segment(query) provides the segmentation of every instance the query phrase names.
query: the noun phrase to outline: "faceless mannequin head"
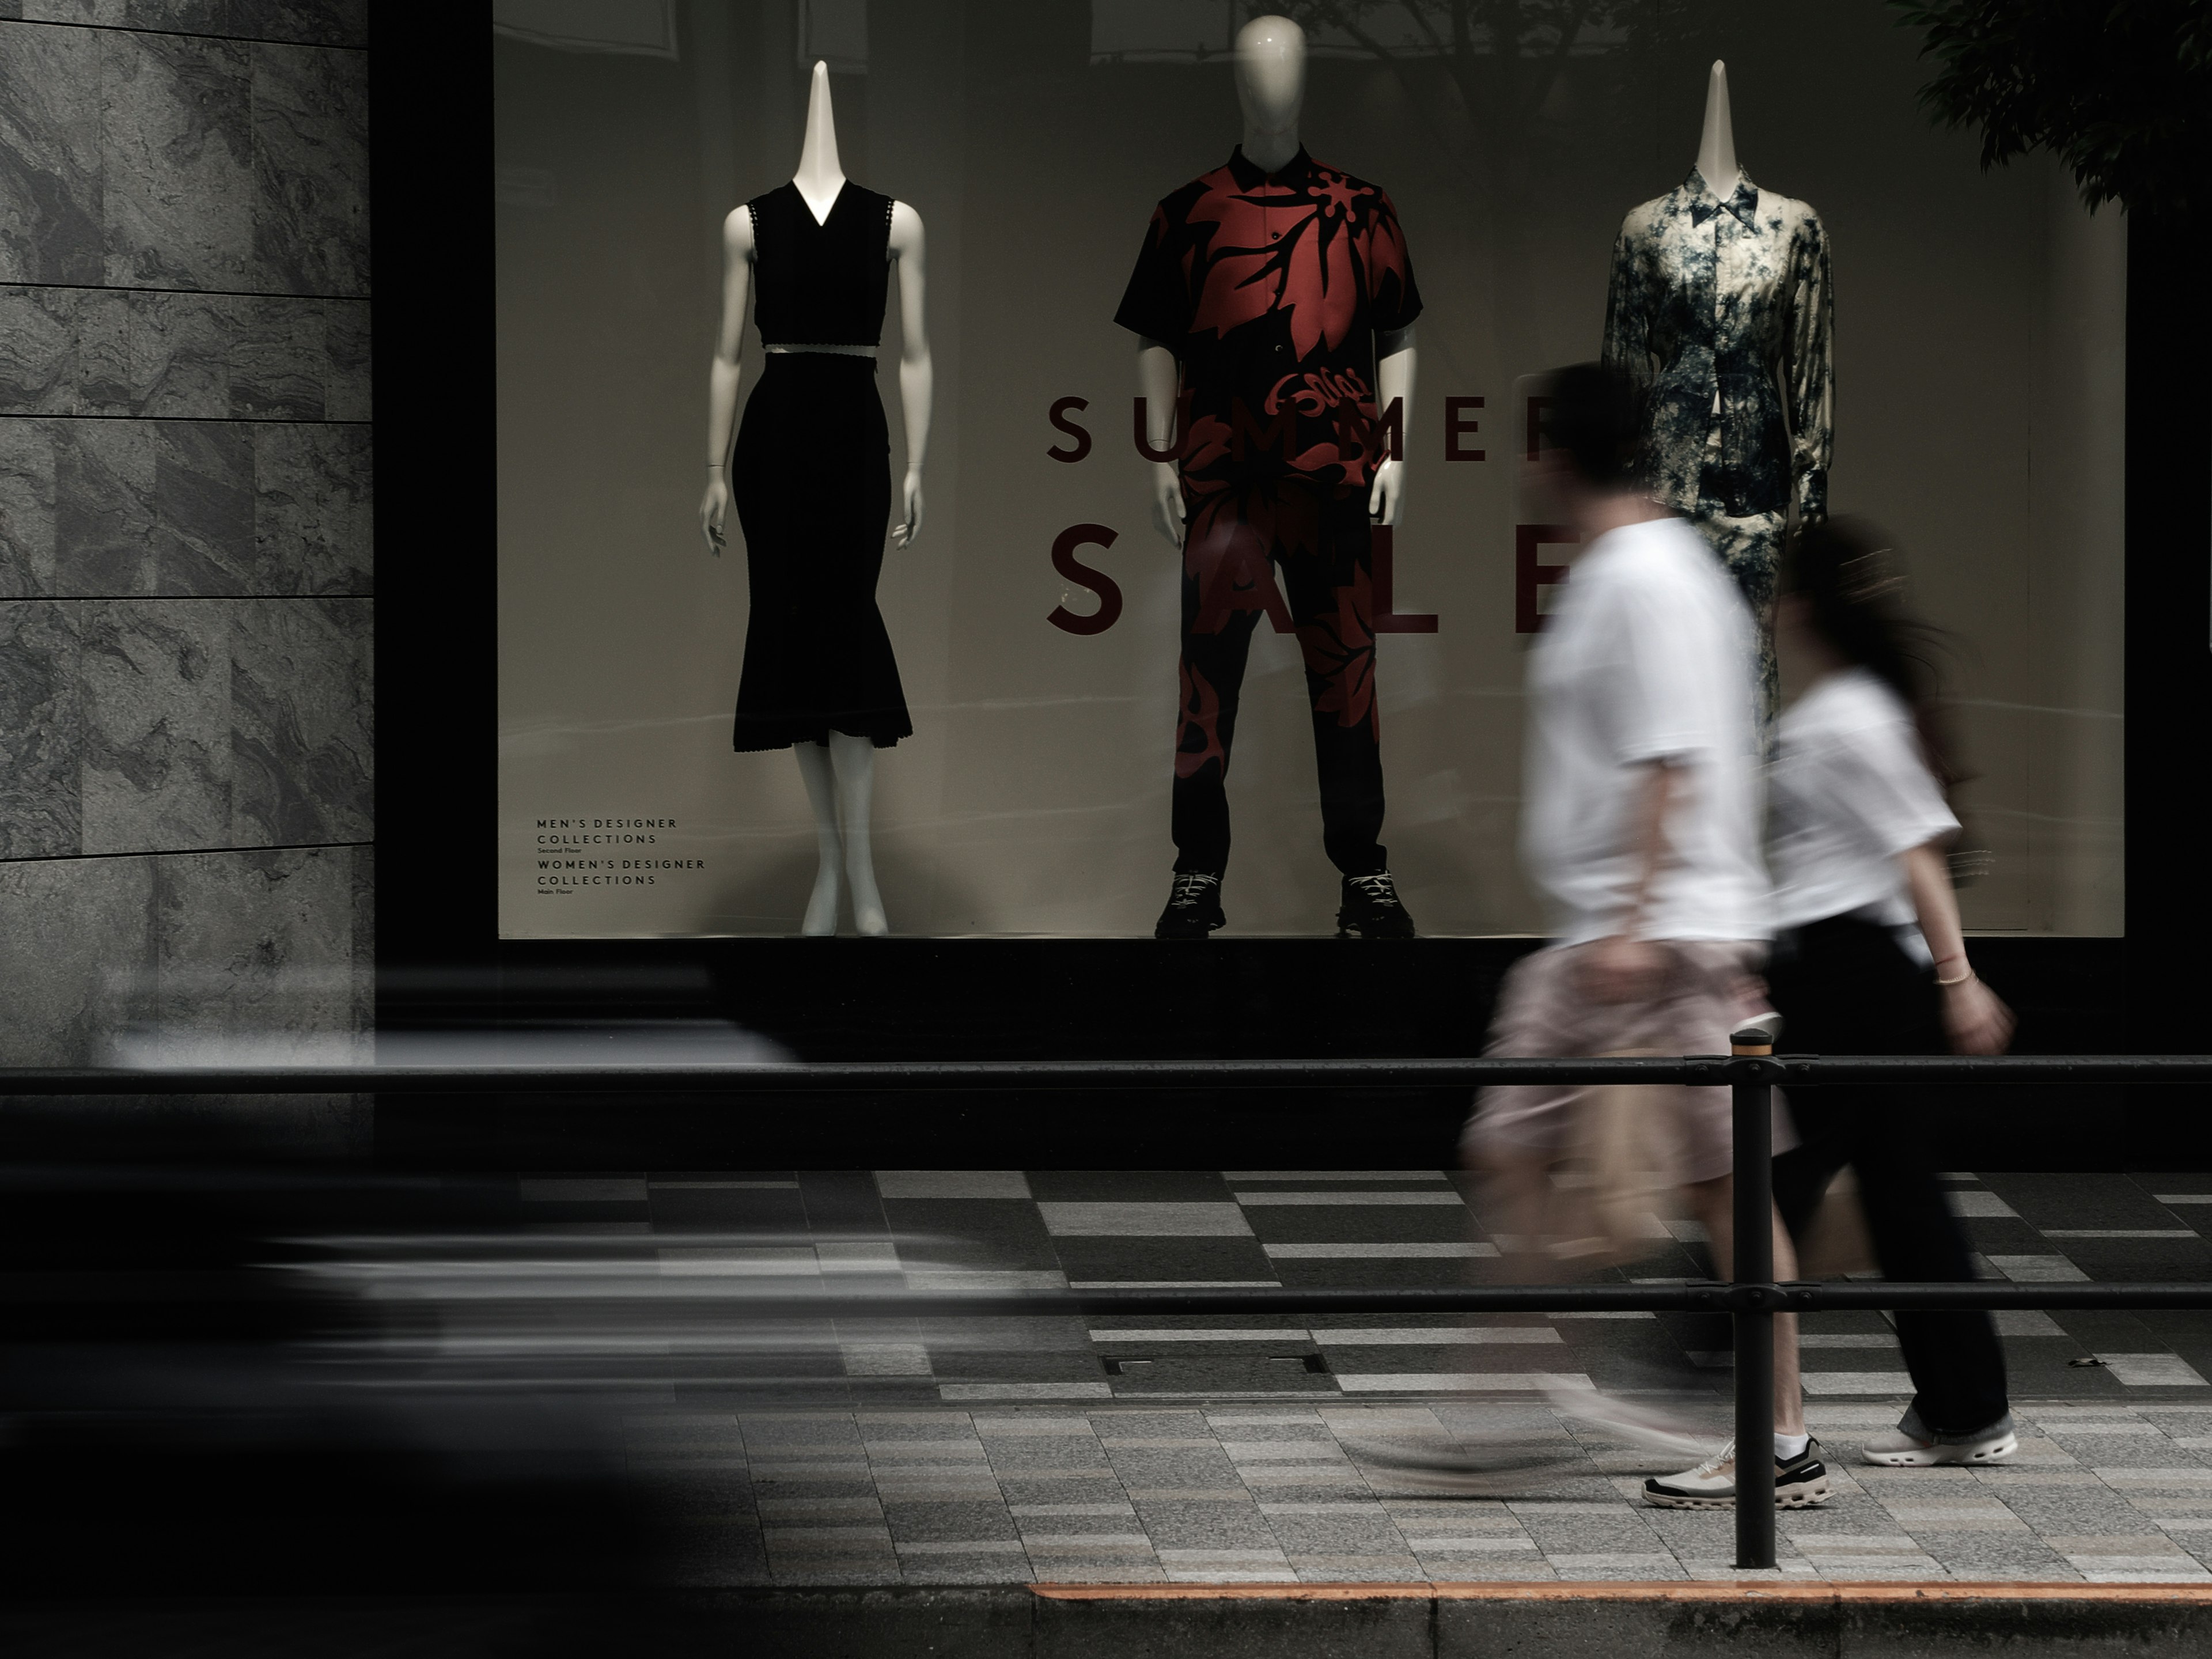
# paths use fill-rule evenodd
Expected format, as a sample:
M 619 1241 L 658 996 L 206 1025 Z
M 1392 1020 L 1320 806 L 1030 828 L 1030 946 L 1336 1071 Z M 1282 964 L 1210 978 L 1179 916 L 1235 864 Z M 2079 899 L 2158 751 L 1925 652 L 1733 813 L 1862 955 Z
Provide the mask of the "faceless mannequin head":
M 1723 198 L 1735 191 L 1740 170 L 1733 140 L 1731 112 L 1725 63 L 1716 59 L 1709 73 L 1708 95 L 1697 166 L 1709 189 Z
M 1304 31 L 1290 19 L 1271 15 L 1254 19 L 1240 30 L 1236 41 L 1236 82 L 1245 125 L 1244 147 L 1249 160 L 1271 172 L 1294 156 L 1298 146 L 1297 132 L 1304 89 L 1306 45 Z
M 841 180 L 842 176 L 838 152 L 829 69 L 825 61 L 817 61 L 811 75 L 809 99 L 799 173 L 813 179 Z

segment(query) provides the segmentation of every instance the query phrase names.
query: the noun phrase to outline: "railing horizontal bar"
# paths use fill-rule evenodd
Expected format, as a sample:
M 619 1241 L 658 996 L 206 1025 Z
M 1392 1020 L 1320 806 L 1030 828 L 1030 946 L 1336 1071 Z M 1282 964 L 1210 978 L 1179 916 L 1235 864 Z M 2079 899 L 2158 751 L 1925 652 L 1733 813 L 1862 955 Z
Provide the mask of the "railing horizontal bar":
M 1834 1310 L 1875 1309 L 1935 1310 L 1987 1309 L 2088 1310 L 2114 1308 L 2149 1309 L 2212 1309 L 2212 1283 L 2190 1283 L 1899 1284 L 1865 1281 L 1788 1288 L 1786 1304 L 1790 1310 Z
M 2170 1082 L 2212 1082 L 2212 1056 L 2175 1055 L 2039 1056 L 2034 1055 L 1920 1057 L 1779 1055 L 1771 1061 L 1750 1061 L 1774 1066 L 1769 1079 L 1785 1087 L 1794 1083 L 1981 1082 L 1993 1084 Z
M 1855 1283 L 1739 1286 L 1718 1284 L 1484 1286 L 1408 1289 L 1251 1289 L 1048 1291 L 779 1290 L 738 1285 L 711 1299 L 736 1316 L 783 1319 L 1221 1316 L 1628 1312 L 1727 1312 L 1758 1296 L 1771 1311 L 1816 1312 L 1879 1308 L 1950 1309 L 2212 1309 L 2212 1284 L 2136 1283 L 2023 1285 L 1978 1282 L 1972 1284 Z M 80 1296 L 67 1273 L 0 1280 L 0 1301 L 40 1302 Z
M 816 1091 L 989 1091 L 993 1090 L 1452 1089 L 1503 1084 L 1685 1084 L 1717 1086 L 1747 1080 L 1802 1085 L 1822 1083 L 2077 1084 L 2212 1082 L 2212 1056 L 1828 1057 L 1784 1055 L 1765 1060 L 1712 1057 L 1546 1060 L 1464 1059 L 1151 1061 L 872 1062 L 819 1064 L 437 1066 L 310 1066 L 234 1068 L 0 1068 L 0 1097 L 204 1094 L 380 1093 L 516 1093 L 728 1094 Z

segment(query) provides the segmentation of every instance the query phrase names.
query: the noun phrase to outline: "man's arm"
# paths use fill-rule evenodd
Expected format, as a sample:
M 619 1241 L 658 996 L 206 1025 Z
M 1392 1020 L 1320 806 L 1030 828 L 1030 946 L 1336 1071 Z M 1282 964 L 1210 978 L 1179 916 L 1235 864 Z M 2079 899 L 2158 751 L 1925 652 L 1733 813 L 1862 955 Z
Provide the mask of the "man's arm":
M 1685 789 L 1679 766 L 1664 758 L 1640 763 L 1635 769 L 1641 774 L 1629 811 L 1627 827 L 1635 872 L 1628 902 L 1613 933 L 1591 945 L 1579 969 L 1584 991 L 1595 1000 L 1610 1003 L 1637 1000 L 1653 994 L 1666 965 L 1663 951 L 1640 935 L 1652 890 L 1669 849 L 1668 823 Z

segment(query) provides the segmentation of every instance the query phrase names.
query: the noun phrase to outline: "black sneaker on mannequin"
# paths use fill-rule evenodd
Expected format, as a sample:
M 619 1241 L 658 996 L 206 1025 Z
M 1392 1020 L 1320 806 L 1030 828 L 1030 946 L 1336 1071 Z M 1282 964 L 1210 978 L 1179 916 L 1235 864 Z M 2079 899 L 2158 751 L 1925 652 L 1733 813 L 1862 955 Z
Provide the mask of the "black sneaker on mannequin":
M 1392 877 L 1387 872 L 1362 876 L 1349 876 L 1343 878 L 1341 901 L 1337 920 L 1338 936 L 1371 939 L 1410 939 L 1415 937 L 1415 926 L 1395 890 Z
M 1222 878 L 1218 873 L 1177 872 L 1174 876 L 1170 899 L 1156 925 L 1154 937 L 1160 939 L 1204 939 L 1226 924 L 1219 897 Z

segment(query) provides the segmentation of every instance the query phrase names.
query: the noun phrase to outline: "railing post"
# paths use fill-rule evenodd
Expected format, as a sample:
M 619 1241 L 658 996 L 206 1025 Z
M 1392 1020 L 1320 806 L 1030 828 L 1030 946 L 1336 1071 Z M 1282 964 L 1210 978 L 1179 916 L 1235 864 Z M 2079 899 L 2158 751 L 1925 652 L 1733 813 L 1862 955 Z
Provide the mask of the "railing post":
M 1734 1313 L 1736 1471 L 1735 1540 L 1737 1568 L 1771 1568 L 1776 1565 L 1775 1509 L 1771 1491 L 1774 1377 L 1772 1309 L 1763 1299 L 1756 1308 L 1739 1305 Z M 1733 1086 L 1734 1280 L 1739 1285 L 1766 1285 L 1774 1283 L 1771 1213 L 1771 1084 L 1738 1080 Z M 1773 1037 L 1769 1031 L 1753 1026 L 1731 1035 L 1731 1054 L 1739 1059 L 1771 1055 Z

